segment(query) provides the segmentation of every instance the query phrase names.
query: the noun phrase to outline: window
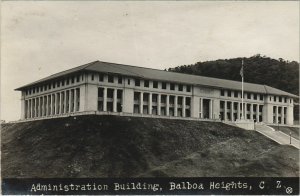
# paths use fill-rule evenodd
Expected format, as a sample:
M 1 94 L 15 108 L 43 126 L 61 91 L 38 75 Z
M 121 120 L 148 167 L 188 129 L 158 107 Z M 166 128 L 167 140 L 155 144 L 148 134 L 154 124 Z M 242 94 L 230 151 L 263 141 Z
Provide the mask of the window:
M 162 89 L 166 89 L 166 82 L 162 82 Z
M 144 80 L 144 87 L 149 87 L 149 81 L 148 80 Z
M 130 79 L 128 79 L 128 85 L 130 85 Z
M 79 74 L 76 78 L 76 82 L 79 82 L 80 81 L 80 77 Z
M 91 75 L 91 79 L 93 82 L 94 78 L 94 74 Z M 73 82 L 73 77 L 72 79 L 72 84 Z
M 227 109 L 231 109 L 231 102 L 227 102 Z
M 227 92 L 227 96 L 230 97 L 231 97 L 231 91 L 229 89 Z
M 122 84 L 122 76 L 118 76 L 118 84 Z
M 236 97 L 237 99 L 238 95 L 238 91 L 234 91 L 234 97 Z
M 223 109 L 225 104 L 224 105 L 224 101 L 220 101 L 220 108 Z
M 62 86 L 66 85 L 65 84 L 65 80 L 62 80 Z
M 69 78 L 68 77 L 66 81 L 68 82 L 65 84 L 69 85 Z
M 153 88 L 158 88 L 158 82 L 157 81 L 153 81 Z
M 277 96 L 274 96 L 274 102 L 276 102 L 277 98 Z
M 251 108 L 250 104 L 247 104 L 247 111 L 250 111 L 250 106 Z
M 191 92 L 191 86 L 189 85 L 186 86 L 186 91 L 189 92 Z
M 260 96 L 260 100 L 263 100 L 263 95 L 262 94 L 258 95 Z
M 221 89 L 221 96 L 224 96 L 224 91 L 225 90 Z
M 112 75 L 108 75 L 108 82 L 110 83 L 114 83 L 114 76 Z
M 183 90 L 183 85 L 179 84 L 178 86 L 178 90 L 181 91 Z
M 135 86 L 140 86 L 140 80 L 139 79 L 135 79 Z
M 257 100 L 257 94 L 254 94 L 254 100 Z
M 37 94 L 39 91 L 39 87 L 37 87 Z
M 60 87 L 60 81 L 57 82 L 57 87 Z
M 55 88 L 55 82 L 53 82 L 52 85 L 53 88 Z
M 175 84 L 171 83 L 170 84 L 170 90 L 175 90 Z
M 102 82 L 104 81 L 104 75 L 103 74 L 99 74 L 99 81 Z
M 51 88 L 51 84 L 48 84 L 48 88 L 50 91 Z
M 251 99 L 251 93 L 247 93 L 247 99 Z
M 74 77 L 71 78 L 71 83 L 74 84 Z M 94 80 L 94 75 L 92 75 L 92 80 Z
M 279 97 L 279 102 L 282 102 L 282 97 Z
M 287 103 L 287 98 L 285 97 L 284 99 L 284 103 Z

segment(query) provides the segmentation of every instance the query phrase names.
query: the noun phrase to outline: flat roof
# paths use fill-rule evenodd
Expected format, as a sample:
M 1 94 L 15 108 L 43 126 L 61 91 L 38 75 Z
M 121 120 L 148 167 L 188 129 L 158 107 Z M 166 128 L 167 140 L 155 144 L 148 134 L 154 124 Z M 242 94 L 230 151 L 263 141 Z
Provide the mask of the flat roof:
M 224 89 L 229 89 L 242 91 L 241 82 L 237 81 L 216 78 L 201 76 L 179 73 L 149 68 L 140 67 L 136 66 L 120 64 L 99 61 L 96 61 L 86 64 L 64 71 L 54 74 L 29 84 L 23 86 L 14 90 L 22 90 L 27 88 L 49 80 L 53 80 L 63 76 L 82 71 L 89 71 L 118 74 L 144 79 L 164 81 L 187 84 L 219 88 Z M 265 94 L 280 95 L 298 98 L 298 96 L 266 85 L 264 85 L 244 82 L 244 91 L 260 93 Z

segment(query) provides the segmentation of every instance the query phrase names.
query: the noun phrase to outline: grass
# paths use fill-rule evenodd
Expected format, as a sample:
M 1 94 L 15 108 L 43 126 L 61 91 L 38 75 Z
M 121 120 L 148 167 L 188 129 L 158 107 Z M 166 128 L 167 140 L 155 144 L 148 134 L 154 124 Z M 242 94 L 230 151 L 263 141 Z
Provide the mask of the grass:
M 87 115 L 89 116 L 72 117 L 2 125 L 2 177 L 9 177 L 141 177 L 161 177 L 165 176 L 176 177 L 251 176 L 299 176 L 299 152 L 296 148 L 289 146 L 281 146 L 258 133 L 254 131 L 248 131 L 217 122 L 206 122 L 179 120 L 142 118 L 136 117 L 102 116 Z
M 278 126 L 270 126 L 273 128 L 277 131 L 279 130 L 283 132 L 288 135 L 290 135 L 291 132 L 291 136 L 294 137 L 294 138 L 299 140 L 299 134 L 300 130 L 299 127 L 293 127 L 283 126 L 279 126 L 279 129 Z

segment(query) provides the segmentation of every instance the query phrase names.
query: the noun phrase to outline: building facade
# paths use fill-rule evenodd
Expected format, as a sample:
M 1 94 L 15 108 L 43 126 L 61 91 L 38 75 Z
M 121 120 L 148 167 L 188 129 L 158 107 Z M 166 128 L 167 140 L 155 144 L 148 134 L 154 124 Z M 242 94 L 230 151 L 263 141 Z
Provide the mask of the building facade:
M 21 91 L 21 119 L 30 119 L 63 115 L 81 112 L 96 111 L 104 114 L 109 113 L 136 114 L 158 116 L 170 116 L 186 118 L 207 119 L 234 121 L 241 119 L 242 115 L 241 90 L 241 82 L 213 78 L 176 73 L 140 67 L 95 61 L 69 70 L 52 75 L 48 77 L 16 89 Z M 261 122 L 273 124 L 282 124 L 293 125 L 293 99 L 298 97 L 294 95 L 265 85 L 246 83 L 244 85 L 244 118 L 257 122 Z

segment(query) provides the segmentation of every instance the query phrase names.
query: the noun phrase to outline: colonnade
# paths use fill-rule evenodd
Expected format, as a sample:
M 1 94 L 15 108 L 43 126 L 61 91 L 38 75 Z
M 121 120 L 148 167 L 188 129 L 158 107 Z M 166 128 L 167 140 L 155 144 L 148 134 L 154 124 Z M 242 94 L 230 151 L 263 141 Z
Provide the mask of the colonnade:
M 122 106 L 123 90 L 121 89 L 114 88 L 100 87 L 102 88 L 98 88 L 98 111 L 105 111 L 118 112 L 122 112 Z
M 191 115 L 191 97 L 187 96 L 179 95 L 174 95 L 155 93 L 138 91 L 140 92 L 134 92 L 134 97 L 133 112 L 136 113 L 153 115 L 170 116 L 190 117 Z
M 278 124 L 286 124 L 286 123 L 287 107 L 283 106 L 273 106 L 273 123 Z
M 243 119 L 253 120 L 256 122 L 260 122 L 262 121 L 263 105 L 264 104 L 254 103 L 244 103 L 243 108 L 243 115 L 242 112 L 242 103 L 240 102 L 223 100 L 220 102 L 223 102 L 223 107 L 221 107 L 221 119 L 226 121 L 227 120 L 233 121 L 242 119 L 243 116 L 245 118 Z M 229 109 L 228 107 L 229 105 Z M 228 114 L 229 112 L 229 116 Z
M 45 94 L 38 96 L 26 99 L 25 100 L 25 117 L 26 119 L 30 118 L 43 117 L 49 116 L 69 113 L 79 111 L 80 105 L 80 89 L 78 88 L 72 88 L 74 89 L 70 89 L 53 93 Z

